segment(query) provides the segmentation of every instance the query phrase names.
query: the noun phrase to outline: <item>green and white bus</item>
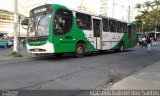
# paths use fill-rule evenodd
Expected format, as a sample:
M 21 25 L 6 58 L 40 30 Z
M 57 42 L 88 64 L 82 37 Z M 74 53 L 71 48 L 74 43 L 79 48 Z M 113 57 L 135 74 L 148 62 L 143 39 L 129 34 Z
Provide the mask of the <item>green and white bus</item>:
M 83 57 L 85 53 L 95 51 L 99 51 L 103 52 L 107 50 L 117 50 L 122 51 L 126 48 L 130 48 L 135 46 L 136 44 L 136 35 L 134 32 L 134 24 L 131 24 L 111 18 L 107 17 L 93 15 L 71 10 L 68 8 L 64 6 L 56 4 L 45 4 L 47 5 L 40 6 L 35 8 L 30 11 L 30 16 L 28 20 L 24 20 L 22 21 L 22 25 L 28 25 L 27 46 L 27 50 L 28 52 L 36 55 L 53 54 L 56 56 L 60 56 L 65 53 L 74 53 L 76 57 Z

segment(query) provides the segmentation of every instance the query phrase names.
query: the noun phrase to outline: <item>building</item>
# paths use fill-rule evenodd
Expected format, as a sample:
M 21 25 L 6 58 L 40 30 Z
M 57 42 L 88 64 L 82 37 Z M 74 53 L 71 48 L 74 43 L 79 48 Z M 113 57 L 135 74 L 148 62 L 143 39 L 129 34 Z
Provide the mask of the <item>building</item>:
M 87 7 L 87 5 L 85 5 L 82 1 L 79 6 L 77 8 L 78 10 L 83 11 L 84 11 L 91 14 L 95 14 L 95 10 L 94 10 L 91 8 Z
M 0 10 L 0 33 L 7 33 L 7 36 L 12 37 L 13 37 L 14 27 L 14 13 L 6 10 Z M 25 29 L 23 29 L 20 25 L 20 37 L 26 37 L 26 33 L 27 33 Z M 24 15 L 18 14 L 22 17 L 26 17 Z
M 6 10 L 0 10 L 0 33 L 8 33 L 9 36 L 12 37 L 13 33 L 14 24 L 13 19 L 13 12 L 10 12 Z
M 100 15 L 105 16 L 107 16 L 107 10 L 108 4 L 108 0 L 100 0 Z

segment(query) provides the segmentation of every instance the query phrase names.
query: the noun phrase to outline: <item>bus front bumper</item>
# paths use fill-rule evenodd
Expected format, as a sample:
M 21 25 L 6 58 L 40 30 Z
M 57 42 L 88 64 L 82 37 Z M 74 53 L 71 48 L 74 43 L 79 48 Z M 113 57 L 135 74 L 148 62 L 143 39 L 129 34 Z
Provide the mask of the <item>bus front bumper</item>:
M 35 54 L 50 54 L 55 53 L 54 48 L 54 47 L 53 43 L 47 42 L 46 44 L 38 46 L 31 46 L 27 44 L 27 49 L 28 53 Z

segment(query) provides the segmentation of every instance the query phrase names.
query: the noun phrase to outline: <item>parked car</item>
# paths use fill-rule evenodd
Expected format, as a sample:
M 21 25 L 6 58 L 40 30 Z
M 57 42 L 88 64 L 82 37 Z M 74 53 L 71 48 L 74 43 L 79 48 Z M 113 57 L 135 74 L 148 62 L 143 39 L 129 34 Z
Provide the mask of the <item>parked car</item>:
M 3 48 L 11 48 L 13 45 L 13 39 L 9 37 L 8 38 L 6 33 L 0 33 L 0 47 Z

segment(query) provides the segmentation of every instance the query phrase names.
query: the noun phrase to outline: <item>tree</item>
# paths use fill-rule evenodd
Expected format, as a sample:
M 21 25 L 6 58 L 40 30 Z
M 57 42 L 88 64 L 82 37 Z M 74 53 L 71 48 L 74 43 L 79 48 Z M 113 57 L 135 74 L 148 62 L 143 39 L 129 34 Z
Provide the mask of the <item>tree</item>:
M 153 7 L 156 7 L 157 10 L 159 5 L 160 5 L 160 1 L 159 0 L 155 0 L 151 3 L 153 3 Z
M 148 9 L 146 10 L 150 10 L 150 7 L 152 7 L 152 3 L 150 1 L 146 1 L 145 3 L 144 1 L 143 7 L 146 8 Z
M 137 3 L 135 7 L 137 10 L 138 8 L 138 14 L 139 14 L 142 7 L 143 6 L 139 3 Z
M 138 3 L 135 5 L 135 7 L 138 11 L 138 16 L 136 16 L 136 19 L 135 17 L 137 23 L 138 29 L 141 27 L 142 27 L 144 21 L 144 31 L 153 31 L 153 29 L 156 33 L 157 29 L 160 29 L 160 19 L 159 8 L 158 8 L 160 4 L 160 1 L 158 0 L 154 0 L 153 2 L 147 1 L 142 4 Z M 143 5 L 143 9 L 142 7 Z
M 158 0 L 154 0 L 153 4 L 154 4 L 156 8 L 155 7 L 155 11 L 154 9 L 153 11 L 155 15 L 155 16 L 154 20 L 155 18 L 155 24 L 154 22 L 155 26 L 154 25 L 155 28 L 155 39 L 156 37 L 157 28 L 158 24 L 158 20 L 159 16 L 158 17 L 159 13 L 159 9 L 158 6 L 160 5 L 160 1 Z

